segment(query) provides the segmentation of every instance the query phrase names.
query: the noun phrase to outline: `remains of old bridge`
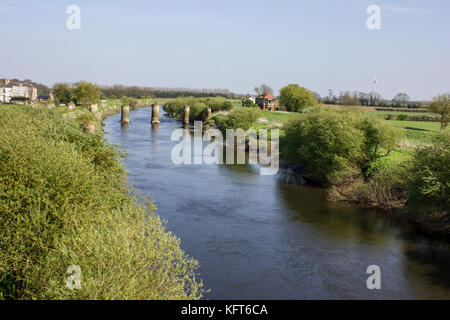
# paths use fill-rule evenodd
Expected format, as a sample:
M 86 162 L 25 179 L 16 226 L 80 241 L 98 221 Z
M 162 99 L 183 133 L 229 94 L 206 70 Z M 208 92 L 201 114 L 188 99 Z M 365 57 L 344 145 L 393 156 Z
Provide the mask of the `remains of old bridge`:
M 153 125 L 157 125 L 160 123 L 159 118 L 160 105 L 158 104 L 154 104 L 152 105 L 151 106 L 152 110 L 151 117 L 151 122 Z M 130 107 L 128 106 L 122 106 L 121 109 L 121 122 L 124 123 L 128 123 L 130 122 L 129 115 L 130 111 Z M 183 121 L 184 125 L 189 125 L 189 119 L 190 107 L 188 106 L 184 106 L 183 115 Z M 208 120 L 211 116 L 211 108 L 206 108 L 202 114 L 202 120 L 204 121 Z

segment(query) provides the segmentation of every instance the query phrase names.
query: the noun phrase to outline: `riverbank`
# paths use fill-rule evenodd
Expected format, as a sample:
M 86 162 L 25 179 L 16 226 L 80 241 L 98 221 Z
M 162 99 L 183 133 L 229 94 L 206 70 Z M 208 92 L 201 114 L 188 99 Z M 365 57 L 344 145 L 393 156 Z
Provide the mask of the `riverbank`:
M 249 112 L 248 108 L 233 109 L 232 116 L 222 116 L 213 118 L 216 126 L 224 131 L 224 124 L 232 126 L 244 124 L 254 129 L 279 129 L 281 140 L 280 145 L 282 162 L 300 175 L 299 181 L 306 181 L 327 188 L 329 201 L 342 201 L 356 203 L 369 208 L 381 208 L 401 215 L 417 225 L 427 233 L 450 238 L 448 211 L 445 204 L 446 182 L 445 164 L 448 160 L 448 147 L 445 143 L 446 138 L 442 137 L 436 142 L 439 123 L 428 123 L 414 122 L 415 127 L 411 129 L 407 122 L 399 121 L 391 125 L 392 121 L 386 121 L 369 112 L 355 108 L 321 108 L 305 114 L 255 111 L 255 117 L 240 116 L 240 110 Z M 438 158 L 420 164 L 420 159 L 426 159 L 428 154 Z M 419 127 L 426 131 L 418 135 L 410 135 L 410 131 L 416 131 Z M 435 162 L 442 163 L 441 167 L 434 165 Z
M 200 299 L 203 293 L 202 283 L 196 279 L 197 261 L 187 255 L 180 247 L 180 240 L 165 230 L 164 224 L 160 219 L 152 202 L 138 195 L 126 182 L 126 172 L 120 161 L 123 153 L 105 141 L 102 129 L 91 133 L 82 131 L 84 124 L 57 109 L 0 108 L 0 206 L 1 214 L 0 247 L 0 299 Z M 67 272 L 69 267 L 81 274 L 81 281 L 75 290 L 66 284 Z
M 448 261 L 448 245 L 423 236 L 408 222 L 387 211 L 368 208 L 350 203 L 326 201 L 326 189 L 297 184 L 290 172 L 282 170 L 280 176 L 260 176 L 259 165 L 178 165 L 167 159 L 176 143 L 170 138 L 173 131 L 183 127 L 181 123 L 161 112 L 161 125 L 152 127 L 149 122 L 150 115 L 149 108 L 132 111 L 130 126 L 122 126 L 119 113 L 105 120 L 106 140 L 125 149 L 129 156 L 123 161 L 130 173 L 127 178 L 141 192 L 152 196 L 158 208 L 158 214 L 168 221 L 167 228 L 182 239 L 182 248 L 201 262 L 200 271 L 205 287 L 212 289 L 205 297 L 211 299 L 410 299 L 438 297 L 447 297 L 449 293 L 445 277 L 443 261 Z M 366 270 L 370 264 L 377 264 L 385 271 L 385 289 L 376 293 L 365 288 Z
M 280 167 L 285 170 L 289 171 L 295 178 L 289 178 L 294 184 L 309 185 L 317 187 L 327 191 L 327 201 L 334 202 L 342 202 L 353 203 L 368 208 L 381 209 L 387 214 L 396 216 L 413 224 L 420 233 L 433 238 L 437 238 L 450 241 L 450 221 L 447 215 L 438 210 L 433 211 L 428 208 L 409 208 L 406 204 L 407 198 L 404 194 L 403 198 L 387 202 L 380 202 L 368 201 L 367 197 L 361 195 L 360 189 L 364 187 L 364 182 L 360 180 L 354 181 L 337 186 L 332 187 L 307 175 L 305 169 L 290 164 L 281 160 Z

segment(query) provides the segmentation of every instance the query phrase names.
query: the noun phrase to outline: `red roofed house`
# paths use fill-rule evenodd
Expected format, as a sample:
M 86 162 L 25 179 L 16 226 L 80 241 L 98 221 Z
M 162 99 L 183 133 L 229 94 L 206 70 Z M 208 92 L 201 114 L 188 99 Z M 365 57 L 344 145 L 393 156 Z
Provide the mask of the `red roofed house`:
M 271 94 L 270 95 L 268 90 L 266 90 L 266 92 L 256 98 L 256 103 L 262 110 L 267 111 L 275 111 L 276 103 L 276 99 Z

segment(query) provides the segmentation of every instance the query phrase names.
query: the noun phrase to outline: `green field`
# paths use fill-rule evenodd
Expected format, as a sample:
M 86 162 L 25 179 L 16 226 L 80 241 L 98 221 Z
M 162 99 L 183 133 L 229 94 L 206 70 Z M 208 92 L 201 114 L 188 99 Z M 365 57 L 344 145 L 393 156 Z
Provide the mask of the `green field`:
M 430 143 L 435 133 L 439 131 L 440 127 L 440 123 L 436 122 L 411 121 L 404 121 L 384 120 L 399 128 L 403 129 L 404 133 L 408 140 L 415 144 L 419 143 L 420 144 L 426 144 Z
M 422 131 L 435 132 L 439 131 L 440 127 L 440 123 L 438 122 L 413 121 L 403 121 L 389 120 L 385 120 L 388 122 L 397 127 L 409 130 L 417 130 Z
M 403 112 L 384 111 L 370 110 L 368 110 L 369 113 L 377 117 L 377 118 L 381 118 L 384 119 L 386 115 L 393 115 L 395 118 L 400 115 L 422 115 L 431 116 L 435 115 L 433 113 L 429 113 Z
M 398 128 L 402 129 L 407 139 L 413 144 L 418 144 L 430 143 L 432 138 L 436 132 L 438 132 L 440 128 L 440 122 L 412 121 L 384 120 L 386 114 L 392 114 L 392 112 L 371 110 L 368 110 L 368 113 Z M 298 113 L 286 112 L 276 112 L 264 111 L 260 110 L 260 118 L 255 128 L 270 128 L 281 127 L 283 123 L 295 116 Z M 405 114 L 406 115 L 416 114 L 418 113 L 397 112 L 395 115 Z M 420 113 L 426 115 L 433 115 L 430 113 Z

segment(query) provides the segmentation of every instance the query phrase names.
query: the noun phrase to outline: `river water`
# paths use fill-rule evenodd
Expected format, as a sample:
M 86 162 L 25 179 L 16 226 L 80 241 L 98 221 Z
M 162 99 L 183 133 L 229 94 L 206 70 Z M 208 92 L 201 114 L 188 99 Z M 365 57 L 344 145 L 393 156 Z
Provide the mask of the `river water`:
M 129 180 L 140 193 L 151 196 L 158 208 L 159 215 L 168 222 L 166 227 L 180 238 L 182 248 L 201 263 L 199 274 L 206 288 L 212 290 L 204 296 L 211 299 L 450 299 L 450 245 L 421 237 L 412 226 L 384 211 L 359 207 L 355 204 L 327 202 L 325 191 L 319 188 L 288 183 L 290 174 L 282 171 L 278 176 L 261 176 L 258 165 L 174 165 L 171 160 L 171 150 L 178 142 L 171 142 L 170 135 L 182 124 L 162 114 L 159 128 L 151 128 L 151 108 L 141 108 L 130 113 L 130 124 L 124 127 L 120 122 L 120 114 L 114 115 L 105 120 L 106 139 L 111 143 L 119 145 L 129 153 L 124 163 L 129 173 Z M 369 276 L 366 272 L 369 265 L 378 265 L 381 269 L 381 290 L 368 290 L 366 283 Z

